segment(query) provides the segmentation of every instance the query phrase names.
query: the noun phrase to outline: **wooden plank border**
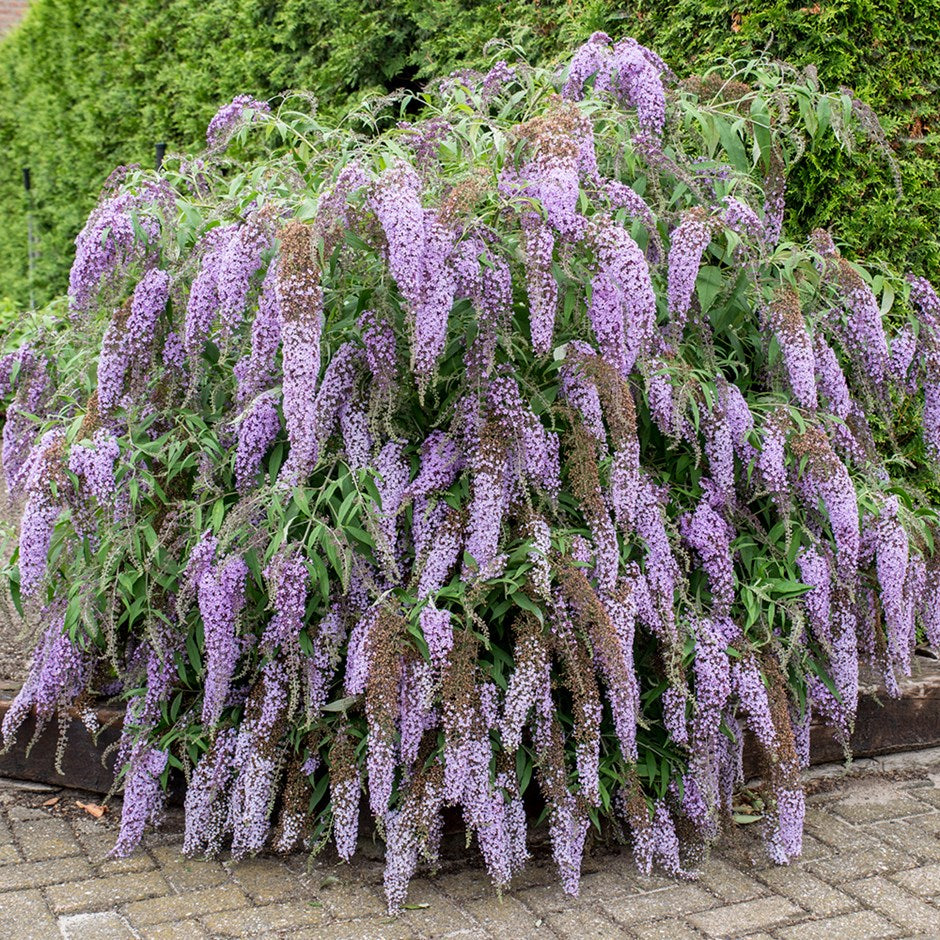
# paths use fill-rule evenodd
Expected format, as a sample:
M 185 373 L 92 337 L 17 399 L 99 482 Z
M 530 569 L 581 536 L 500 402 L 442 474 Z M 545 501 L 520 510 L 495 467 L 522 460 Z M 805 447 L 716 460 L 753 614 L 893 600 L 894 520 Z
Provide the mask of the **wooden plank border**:
M 35 720 L 31 715 L 21 728 L 14 746 L 0 757 L 0 776 L 106 793 L 112 785 L 117 744 L 124 712 L 113 708 L 101 708 L 96 713 L 103 730 L 92 736 L 75 713 L 68 714 L 61 775 L 55 772 L 55 757 L 59 745 L 60 723 L 51 721 L 34 742 Z M 855 729 L 851 739 L 852 754 L 856 757 L 870 757 L 940 746 L 940 661 L 919 656 L 914 661 L 912 676 L 901 683 L 901 698 L 891 699 L 882 692 L 864 694 L 860 699 Z M 827 727 L 816 725 L 811 730 L 811 764 L 816 765 L 837 762 L 844 760 L 843 748 Z M 759 763 L 753 740 L 745 743 L 745 777 L 756 777 Z M 9 708 L 10 700 L 0 698 L 0 722 Z
M 7 752 L 0 754 L 0 776 L 104 793 L 108 792 L 113 783 L 116 748 L 124 716 L 123 710 L 102 707 L 95 712 L 102 730 L 93 736 L 73 711 L 60 720 L 51 720 L 36 738 L 36 723 L 34 715 L 28 716 L 19 730 L 15 743 Z M 62 775 L 56 772 L 55 765 L 63 724 L 65 733 L 64 748 L 62 754 Z M 0 698 L 0 722 L 5 717 L 11 702 Z

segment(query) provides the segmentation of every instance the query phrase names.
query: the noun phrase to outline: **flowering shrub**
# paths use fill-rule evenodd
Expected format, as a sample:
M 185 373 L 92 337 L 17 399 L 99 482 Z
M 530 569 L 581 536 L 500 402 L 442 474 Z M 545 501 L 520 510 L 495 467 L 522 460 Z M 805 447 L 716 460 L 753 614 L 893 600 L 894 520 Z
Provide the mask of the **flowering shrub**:
M 786 170 L 800 157 L 808 128 L 854 133 L 845 102 L 768 65 L 754 68 L 751 84 L 705 79 L 680 85 L 650 49 L 596 33 L 560 75 L 500 61 L 490 72 L 454 74 L 400 111 L 388 100 L 327 127 L 290 97 L 276 107 L 239 97 L 211 122 L 206 153 L 154 174 L 119 173 L 78 239 L 66 329 L 38 334 L 0 363 L 7 410 L 2 456 L 9 487 L 26 501 L 11 581 L 18 600 L 45 629 L 31 674 L 2 726 L 8 744 L 32 707 L 41 721 L 94 695 L 123 695 L 128 707 L 118 762 L 126 800 L 116 853 L 130 852 L 161 813 L 165 783 L 174 767 L 187 775 L 185 851 L 319 848 L 331 835 L 343 859 L 354 852 L 362 802 L 387 840 L 386 892 L 395 910 L 419 862 L 436 858 L 445 808 L 458 808 L 499 888 L 526 862 L 527 817 L 543 808 L 562 885 L 574 894 L 590 827 L 614 822 L 632 842 L 638 866 L 689 876 L 728 815 L 748 728 L 765 759 L 766 850 L 781 864 L 800 852 L 803 807 L 799 778 L 813 715 L 850 735 L 862 668 L 875 670 L 893 693 L 919 639 L 936 645 L 940 569 L 932 548 L 937 515 L 909 467 L 940 453 L 940 301 L 927 282 L 870 274 L 848 262 L 822 230 L 803 245 L 780 241 Z M 894 414 L 923 408 L 923 441 L 894 437 Z

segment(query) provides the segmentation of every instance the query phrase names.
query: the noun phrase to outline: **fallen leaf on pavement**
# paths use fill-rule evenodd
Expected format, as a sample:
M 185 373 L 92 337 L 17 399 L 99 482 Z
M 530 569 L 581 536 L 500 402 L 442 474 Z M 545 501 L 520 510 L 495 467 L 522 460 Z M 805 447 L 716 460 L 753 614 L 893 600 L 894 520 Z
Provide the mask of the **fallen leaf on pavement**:
M 107 812 L 107 807 L 105 806 L 92 803 L 83 803 L 79 801 L 76 801 L 76 805 L 94 818 L 99 819 Z
M 44 801 L 42 805 L 45 807 L 51 807 L 56 805 L 60 801 L 61 797 L 57 796 Z

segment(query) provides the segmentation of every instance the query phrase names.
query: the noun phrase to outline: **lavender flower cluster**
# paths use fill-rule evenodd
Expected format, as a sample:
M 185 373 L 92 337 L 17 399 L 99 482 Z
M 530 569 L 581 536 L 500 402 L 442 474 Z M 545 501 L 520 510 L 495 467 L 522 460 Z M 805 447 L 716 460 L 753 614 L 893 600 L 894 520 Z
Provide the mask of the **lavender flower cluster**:
M 779 864 L 799 854 L 805 807 L 798 780 L 812 718 L 824 719 L 848 742 L 866 669 L 895 694 L 920 639 L 940 643 L 940 576 L 932 511 L 879 450 L 893 400 L 922 423 L 926 474 L 940 461 L 940 300 L 928 282 L 913 277 L 907 290 L 917 317 L 890 330 L 875 288 L 819 231 L 807 252 L 779 248 L 784 188 L 780 138 L 766 180 L 741 179 L 730 154 L 694 154 L 694 130 L 673 141 L 671 72 L 650 49 L 597 32 L 575 54 L 563 79 L 501 61 L 488 73 L 453 76 L 434 90 L 435 113 L 367 141 L 341 127 L 311 145 L 307 126 L 242 95 L 215 115 L 199 172 L 112 186 L 78 239 L 68 303 L 96 338 L 75 376 L 36 341 L 0 360 L 4 469 L 11 492 L 24 500 L 13 584 L 43 632 L 28 679 L 2 725 L 7 744 L 32 710 L 40 723 L 106 689 L 129 700 L 119 756 L 125 800 L 116 854 L 129 854 L 163 813 L 165 780 L 182 766 L 187 778 L 185 852 L 243 854 L 333 841 L 343 860 L 355 853 L 361 812 L 370 811 L 385 841 L 388 906 L 400 909 L 419 865 L 437 860 L 447 812 L 459 811 L 498 889 L 508 885 L 527 859 L 529 780 L 540 790 L 561 886 L 576 894 L 591 822 L 613 818 L 629 839 L 639 869 L 693 878 L 699 851 L 727 825 L 748 734 L 766 764 L 764 842 Z M 304 145 L 232 180 L 221 152 L 236 130 L 258 122 L 300 135 Z

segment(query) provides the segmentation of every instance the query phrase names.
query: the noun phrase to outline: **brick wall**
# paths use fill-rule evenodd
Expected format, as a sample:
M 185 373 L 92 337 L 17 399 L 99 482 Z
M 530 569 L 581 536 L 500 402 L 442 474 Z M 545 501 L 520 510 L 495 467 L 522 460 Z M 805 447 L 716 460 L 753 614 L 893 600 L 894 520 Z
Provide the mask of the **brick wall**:
M 6 32 L 21 20 L 29 5 L 29 0 L 0 0 L 0 35 Z

